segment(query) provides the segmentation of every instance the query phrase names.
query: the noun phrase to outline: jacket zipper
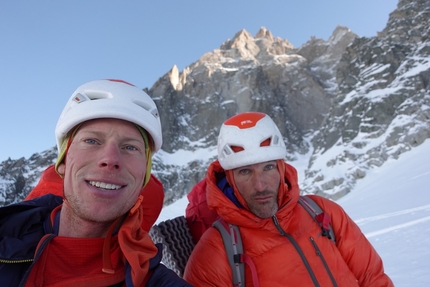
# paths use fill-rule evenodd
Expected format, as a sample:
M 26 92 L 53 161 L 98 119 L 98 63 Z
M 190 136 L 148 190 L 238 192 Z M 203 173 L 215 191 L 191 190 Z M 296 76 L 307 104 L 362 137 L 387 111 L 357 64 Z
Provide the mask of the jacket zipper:
M 28 263 L 34 261 L 34 259 L 28 259 L 14 260 L 0 259 L 0 263 L 11 264 L 24 263 Z
M 316 251 L 317 256 L 320 257 L 321 260 L 332 282 L 334 287 L 336 287 L 338 286 L 332 274 L 324 257 L 318 246 L 313 238 L 314 237 L 310 237 L 310 240 Z
M 282 228 L 279 223 L 275 214 L 272 218 L 275 225 L 278 230 L 282 236 L 285 236 L 292 244 L 293 245 L 300 256 L 312 280 L 315 286 L 318 287 L 320 286 L 316 277 L 310 265 L 303 252 L 298 244 L 291 235 L 287 234 Z
M 36 253 L 33 260 L 32 259 L 33 262 L 26 272 L 21 280 L 19 287 L 24 286 L 25 286 L 26 282 L 31 271 L 34 265 L 39 258 L 41 254 L 50 241 L 52 239 L 57 236 L 53 234 L 48 234 L 50 235 L 44 235 L 47 237 L 45 237 L 43 242 L 39 242 L 39 248 L 37 248 Z

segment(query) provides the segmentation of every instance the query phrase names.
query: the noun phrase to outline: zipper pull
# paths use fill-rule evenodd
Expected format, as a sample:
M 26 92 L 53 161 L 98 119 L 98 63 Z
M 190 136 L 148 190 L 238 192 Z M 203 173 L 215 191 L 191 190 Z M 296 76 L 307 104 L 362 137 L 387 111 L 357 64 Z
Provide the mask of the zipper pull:
M 316 244 L 316 243 L 313 238 L 314 237 L 311 237 L 309 238 L 311 242 L 315 249 L 317 255 L 320 256 L 321 256 L 321 253 L 317 245 Z
M 277 215 L 273 215 L 272 218 L 273 221 L 275 226 L 282 236 L 285 236 L 286 234 L 286 232 L 282 229 L 276 216 Z

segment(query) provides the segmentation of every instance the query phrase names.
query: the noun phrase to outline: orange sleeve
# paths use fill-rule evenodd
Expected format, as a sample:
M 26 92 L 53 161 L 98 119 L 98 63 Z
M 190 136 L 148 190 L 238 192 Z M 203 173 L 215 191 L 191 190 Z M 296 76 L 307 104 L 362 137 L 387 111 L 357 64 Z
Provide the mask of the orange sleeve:
M 364 287 L 369 286 L 394 287 L 394 284 L 384 271 L 383 262 L 380 256 L 362 232 L 358 226 L 346 213 L 341 206 L 334 202 L 327 199 L 316 196 L 311 196 L 320 206 L 326 213 L 330 214 L 333 228 L 336 238 L 336 245 L 343 258 L 357 279 L 360 286 Z

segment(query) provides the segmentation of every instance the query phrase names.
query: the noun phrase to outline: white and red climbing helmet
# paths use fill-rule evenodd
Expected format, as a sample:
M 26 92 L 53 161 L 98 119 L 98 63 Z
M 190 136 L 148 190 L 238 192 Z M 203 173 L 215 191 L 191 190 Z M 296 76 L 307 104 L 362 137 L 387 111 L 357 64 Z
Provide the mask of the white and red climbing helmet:
M 284 159 L 287 153 L 283 138 L 277 126 L 269 116 L 263 113 L 257 112 L 246 112 L 234 116 L 225 121 L 221 127 L 218 140 L 218 159 L 223 169 L 229 170 L 244 166 L 273 160 Z
M 121 80 L 115 80 L 107 79 L 105 80 L 98 80 L 89 82 L 78 87 L 69 99 L 60 116 L 56 126 L 55 133 L 58 149 L 60 152 L 62 140 L 67 134 L 72 129 L 77 125 L 91 119 L 106 118 L 112 118 L 125 120 L 133 123 L 145 129 L 151 137 L 153 141 L 152 151 L 155 152 L 161 148 L 162 142 L 162 135 L 161 124 L 157 108 L 154 102 L 149 95 L 139 88 L 131 84 Z

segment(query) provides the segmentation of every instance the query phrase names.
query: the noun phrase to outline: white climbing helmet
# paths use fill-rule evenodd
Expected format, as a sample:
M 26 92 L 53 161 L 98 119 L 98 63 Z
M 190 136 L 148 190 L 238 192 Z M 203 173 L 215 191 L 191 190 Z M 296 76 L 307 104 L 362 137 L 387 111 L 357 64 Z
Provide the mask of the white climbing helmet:
M 269 116 L 263 113 L 257 112 L 246 112 L 234 116 L 225 121 L 221 127 L 218 142 L 218 159 L 223 169 L 229 170 L 244 166 L 273 160 L 284 159 L 287 153 L 283 138 L 277 126 Z
M 67 135 L 67 133 L 77 125 L 88 120 L 102 118 L 112 118 L 125 120 L 137 124 L 148 132 L 154 142 L 153 152 L 157 151 L 161 148 L 162 142 L 162 137 L 161 124 L 157 108 L 153 100 L 141 89 L 131 84 L 121 80 L 115 80 L 107 79 L 89 82 L 80 86 L 71 96 L 63 110 L 56 125 L 55 133 L 58 151 L 60 151 L 62 139 Z

